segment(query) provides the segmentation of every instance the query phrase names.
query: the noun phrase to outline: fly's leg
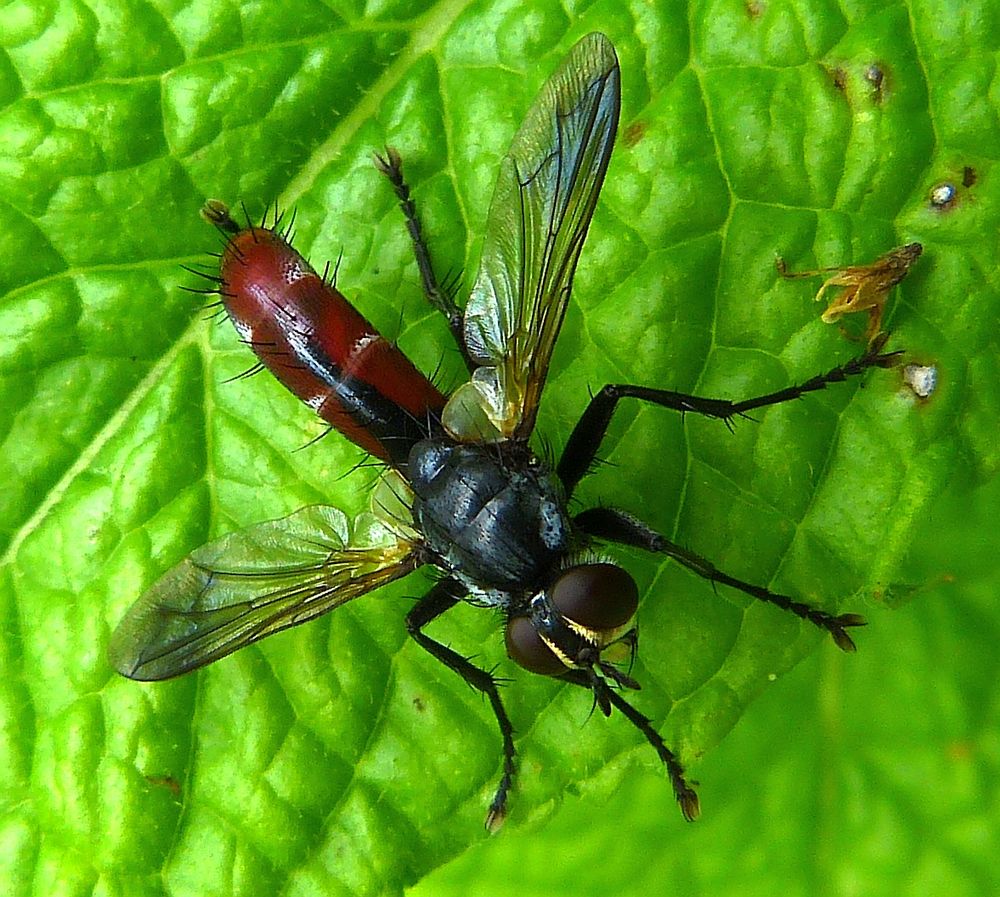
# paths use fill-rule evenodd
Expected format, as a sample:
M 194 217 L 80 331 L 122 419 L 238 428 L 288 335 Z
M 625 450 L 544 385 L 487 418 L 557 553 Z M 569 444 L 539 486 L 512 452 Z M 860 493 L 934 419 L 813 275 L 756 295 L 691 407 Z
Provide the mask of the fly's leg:
M 431 589 L 407 614 L 406 625 L 409 635 L 423 648 L 457 674 L 468 684 L 488 697 L 499 726 L 503 743 L 503 773 L 487 814 L 485 824 L 488 831 L 495 832 L 504 822 L 507 812 L 507 800 L 515 772 L 515 750 L 512 725 L 500 697 L 497 679 L 490 673 L 481 669 L 453 650 L 423 633 L 423 628 L 461 600 L 454 592 L 462 587 L 453 580 L 444 580 Z
M 465 346 L 463 331 L 463 313 L 450 293 L 438 284 L 430 259 L 430 253 L 423 235 L 419 218 L 402 171 L 402 160 L 396 149 L 386 146 L 385 155 L 373 154 L 373 160 L 376 167 L 390 182 L 399 202 L 412 243 L 425 295 L 430 304 L 445 316 L 449 327 L 461 351 L 469 371 L 475 370 Z
M 397 197 L 406 222 L 407 229 L 410 235 L 425 295 L 433 307 L 445 315 L 454 334 L 458 337 L 462 327 L 462 314 L 450 295 L 443 290 L 438 283 L 431 264 L 429 250 L 423 236 L 420 221 L 410 194 L 410 189 L 403 176 L 401 157 L 396 149 L 386 146 L 385 155 L 373 154 L 373 161 L 378 171 L 388 179 Z
M 872 367 L 888 368 L 898 363 L 901 352 L 881 353 L 889 334 L 883 334 L 861 355 L 801 384 L 742 401 L 707 398 L 654 388 L 624 384 L 609 384 L 593 397 L 571 434 L 558 464 L 557 472 L 569 496 L 591 466 L 620 399 L 634 398 L 685 413 L 691 412 L 721 419 L 728 423 L 733 417 L 744 416 L 751 411 L 796 399 L 807 393 L 824 389 L 829 385 L 860 374 Z
M 865 625 L 864 617 L 856 614 L 834 615 L 785 596 L 735 578 L 719 570 L 704 558 L 673 543 L 630 514 L 612 508 L 598 507 L 581 513 L 574 518 L 574 523 L 584 532 L 595 537 L 669 556 L 705 579 L 737 589 L 754 598 L 777 606 L 796 615 L 829 633 L 842 651 L 852 652 L 857 649 L 846 629 Z
M 700 806 L 697 794 L 687 781 L 682 764 L 667 746 L 648 718 L 631 705 L 623 696 L 598 675 L 591 675 L 582 670 L 572 670 L 560 678 L 592 691 L 596 702 L 603 712 L 605 707 L 609 708 L 605 715 L 610 714 L 610 706 L 616 708 L 637 728 L 656 751 L 667 770 L 675 796 L 686 820 L 693 821 L 700 815 Z

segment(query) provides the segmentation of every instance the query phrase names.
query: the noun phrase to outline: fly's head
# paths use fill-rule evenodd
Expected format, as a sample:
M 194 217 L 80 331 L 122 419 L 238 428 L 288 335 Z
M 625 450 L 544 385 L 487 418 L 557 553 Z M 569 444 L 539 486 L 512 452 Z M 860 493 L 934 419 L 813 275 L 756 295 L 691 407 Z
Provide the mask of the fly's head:
M 624 643 L 634 652 L 636 637 L 634 618 L 638 604 L 638 588 L 632 577 L 622 568 L 610 563 L 580 563 L 561 570 L 551 585 L 531 598 L 524 613 L 510 617 L 506 629 L 506 644 L 508 655 L 523 668 L 542 675 L 559 676 L 580 670 L 591 683 L 599 705 L 606 716 L 611 709 L 602 698 L 606 687 L 602 676 L 620 686 L 634 688 L 638 685 L 603 657 L 603 652 L 612 645 Z

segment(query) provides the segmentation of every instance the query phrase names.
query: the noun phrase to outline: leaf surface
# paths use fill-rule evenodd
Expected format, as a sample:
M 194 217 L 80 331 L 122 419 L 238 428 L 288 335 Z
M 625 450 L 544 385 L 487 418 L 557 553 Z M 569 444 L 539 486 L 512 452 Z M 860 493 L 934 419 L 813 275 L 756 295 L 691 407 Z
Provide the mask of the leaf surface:
M 800 868 L 787 891 L 848 890 L 852 878 L 881 882 L 885 894 L 923 893 L 960 865 L 985 894 L 997 887 L 987 845 L 997 842 L 995 705 L 982 695 L 998 620 L 994 601 L 940 602 L 948 546 L 981 545 L 961 575 L 996 585 L 996 551 L 974 514 L 935 515 L 942 494 L 989 479 L 998 468 L 997 217 L 996 9 L 986 1 L 943 16 L 936 4 L 670 2 L 653 12 L 618 2 L 554 4 L 282 3 L 51 3 L 10 3 L 0 10 L 0 449 L 8 470 L 0 506 L 0 891 L 14 895 L 395 894 L 458 855 L 483 893 L 499 892 L 511 874 L 483 857 L 529 837 L 548 858 L 549 889 L 629 893 L 635 868 L 661 869 L 694 892 L 773 893 L 751 870 Z M 872 623 L 850 659 L 796 620 L 705 583 L 673 564 L 621 553 L 643 592 L 637 702 L 700 779 L 706 823 L 687 829 L 660 778 L 646 780 L 655 797 L 602 806 L 629 771 L 656 759 L 622 718 L 591 719 L 588 695 L 509 668 L 495 617 L 463 606 L 435 625 L 434 635 L 515 680 L 505 689 L 521 759 L 507 833 L 473 849 L 500 768 L 499 739 L 487 705 L 404 636 L 403 614 L 432 581 L 419 574 L 185 678 L 142 686 L 114 674 L 105 655 L 111 630 L 138 595 L 174 563 L 211 538 L 321 502 L 359 511 L 372 477 L 351 445 L 333 435 L 297 452 L 323 431 L 309 411 L 264 377 L 226 382 L 253 363 L 227 324 L 207 321 L 180 266 L 202 262 L 218 242 L 196 213 L 209 196 L 262 213 L 269 202 L 297 208 L 297 246 L 317 264 L 343 256 L 337 283 L 359 308 L 447 390 L 460 383 L 462 364 L 443 323 L 425 306 L 399 210 L 369 156 L 388 142 L 400 150 L 440 275 L 462 271 L 468 288 L 499 161 L 537 90 L 579 36 L 607 32 L 622 59 L 622 124 L 543 397 L 537 433 L 559 451 L 589 395 L 607 382 L 631 382 L 739 399 L 815 375 L 857 352 L 810 300 L 820 285 L 777 278 L 776 253 L 794 269 L 868 261 L 914 239 L 925 252 L 888 307 L 894 346 L 940 371 L 934 397 L 919 403 L 895 372 L 880 372 L 726 428 L 635 405 L 619 412 L 602 452 L 608 463 L 580 486 L 581 503 L 610 502 L 636 513 L 729 573 L 824 606 L 866 612 Z M 552 862 L 575 823 L 540 827 L 575 792 L 571 813 L 614 846 L 615 863 Z M 907 727 L 926 697 L 948 738 L 923 746 Z M 952 783 L 960 796 L 943 822 L 926 783 Z M 759 705 L 753 700 L 808 655 L 810 660 Z M 910 832 L 910 863 L 892 853 L 901 831 Z M 955 199 L 935 208 L 930 192 L 948 183 Z M 651 838 L 665 866 L 647 863 Z

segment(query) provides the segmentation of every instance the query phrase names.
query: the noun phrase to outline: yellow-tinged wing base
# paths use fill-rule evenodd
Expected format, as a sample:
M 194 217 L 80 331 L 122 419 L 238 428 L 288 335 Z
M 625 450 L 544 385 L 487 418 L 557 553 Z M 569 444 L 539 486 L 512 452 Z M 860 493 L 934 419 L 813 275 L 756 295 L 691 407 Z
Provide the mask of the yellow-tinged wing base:
M 531 433 L 551 356 L 571 291 L 573 276 L 605 175 L 616 135 L 620 108 L 620 71 L 614 48 L 606 36 L 594 32 L 581 39 L 542 88 L 503 160 L 490 208 L 479 273 L 465 311 L 464 337 L 471 358 L 480 365 L 472 379 L 453 393 L 443 413 L 444 427 L 460 442 L 493 442 L 509 438 L 527 438 Z
M 345 514 L 334 507 L 317 505 L 303 508 L 287 517 L 258 524 L 204 545 L 166 573 L 137 600 L 116 628 L 109 646 L 110 663 L 122 674 L 136 680 L 158 680 L 173 677 L 214 661 L 271 634 L 318 617 L 348 601 L 403 576 L 419 566 L 414 544 L 362 514 L 351 529 Z

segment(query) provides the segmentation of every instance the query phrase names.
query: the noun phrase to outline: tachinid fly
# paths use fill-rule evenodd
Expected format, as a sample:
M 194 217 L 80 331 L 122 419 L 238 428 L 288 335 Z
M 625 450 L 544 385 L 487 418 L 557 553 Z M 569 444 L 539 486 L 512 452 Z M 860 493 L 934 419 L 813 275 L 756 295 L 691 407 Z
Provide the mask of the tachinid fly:
M 501 165 L 489 215 L 478 276 L 464 310 L 436 282 L 398 156 L 392 149 L 375 161 L 401 201 L 427 297 L 446 317 L 470 372 L 469 380 L 446 398 L 294 251 L 278 228 L 236 224 L 223 204 L 210 201 L 202 212 L 226 237 L 216 289 L 240 335 L 277 379 L 339 431 L 388 466 L 367 513 L 350 522 L 336 507 L 313 506 L 210 542 L 169 571 L 133 605 L 111 638 L 111 662 L 123 675 L 140 680 L 166 679 L 215 661 L 274 632 L 305 622 L 429 563 L 443 575 L 406 615 L 406 629 L 418 644 L 488 698 L 502 737 L 502 773 L 485 822 L 491 831 L 503 822 L 515 771 L 514 733 L 495 676 L 425 633 L 427 624 L 463 600 L 495 608 L 503 614 L 508 655 L 527 670 L 560 678 L 590 691 L 603 715 L 619 710 L 659 753 L 685 818 L 695 819 L 700 806 L 679 762 L 651 724 L 622 694 L 639 684 L 609 660 L 605 651 L 616 643 L 635 651 L 638 588 L 623 567 L 594 560 L 593 544 L 612 542 L 666 555 L 703 576 L 785 609 L 829 632 L 842 650 L 855 648 L 847 630 L 865 622 L 853 613 L 838 616 L 728 576 L 624 511 L 602 506 L 571 515 L 568 507 L 575 488 L 591 467 L 619 400 L 632 399 L 727 421 L 896 361 L 882 337 L 855 359 L 803 384 L 744 401 L 701 398 L 646 386 L 610 383 L 591 399 L 556 464 L 547 463 L 528 445 L 553 349 L 569 299 L 573 277 L 614 144 L 620 108 L 620 72 L 614 48 L 605 36 L 593 32 L 576 45 L 536 98 Z

